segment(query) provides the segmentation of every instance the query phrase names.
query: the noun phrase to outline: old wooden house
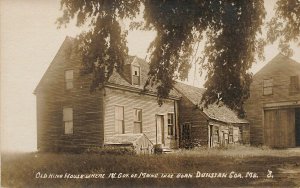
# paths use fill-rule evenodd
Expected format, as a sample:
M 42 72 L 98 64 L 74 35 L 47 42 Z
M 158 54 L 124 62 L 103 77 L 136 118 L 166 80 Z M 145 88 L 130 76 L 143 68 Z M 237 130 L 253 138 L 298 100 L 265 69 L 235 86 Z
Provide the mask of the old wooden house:
M 297 62 L 281 54 L 278 54 L 258 72 L 254 75 L 250 90 L 250 97 L 247 101 L 245 107 L 247 118 L 251 124 L 250 139 L 252 145 L 266 145 L 272 147 L 286 148 L 289 147 L 300 147 L 300 89 L 299 85 L 300 69 L 300 63 Z
M 231 144 L 249 144 L 249 125 L 248 121 L 239 118 L 236 113 L 228 108 L 224 105 L 220 106 L 216 104 L 209 105 L 206 109 L 201 103 L 201 99 L 205 89 L 195 87 L 177 82 L 175 88 L 182 96 L 179 105 L 179 113 L 180 135 L 181 145 L 188 144 L 207 147 L 225 146 Z
M 67 37 L 60 48 L 35 90 L 37 109 L 37 144 L 38 150 L 45 151 L 65 151 L 74 150 L 78 151 L 92 147 L 100 147 L 113 142 L 132 142 L 128 138 L 137 137 L 131 144 L 142 143 L 148 144 L 139 146 L 141 150 L 151 148 L 150 144 L 161 144 L 163 148 L 169 149 L 178 147 L 178 103 L 180 99 L 180 95 L 175 91 L 171 91 L 169 98 L 165 100 L 163 105 L 159 106 L 157 102 L 156 91 L 150 88 L 148 92 L 142 92 L 147 75 L 149 67 L 148 63 L 139 58 L 131 56 L 127 60 L 124 66 L 124 71 L 121 73 L 114 72 L 106 84 L 93 93 L 89 92 L 91 80 L 91 75 L 80 75 L 81 58 L 77 54 L 72 51 L 73 40 Z M 124 134 L 132 135 L 126 137 Z M 145 136 L 140 139 L 141 134 Z

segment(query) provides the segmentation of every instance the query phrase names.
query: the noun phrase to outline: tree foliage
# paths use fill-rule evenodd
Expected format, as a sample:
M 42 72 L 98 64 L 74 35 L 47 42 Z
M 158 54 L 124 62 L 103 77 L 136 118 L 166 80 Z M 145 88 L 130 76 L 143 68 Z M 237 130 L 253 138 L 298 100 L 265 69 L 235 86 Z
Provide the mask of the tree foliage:
M 69 23 L 71 19 L 76 19 L 77 25 L 89 24 L 90 30 L 78 36 L 78 49 L 82 54 L 85 73 L 94 73 L 94 79 L 92 85 L 92 90 L 100 84 L 106 81 L 114 69 L 121 71 L 128 51 L 126 44 L 126 32 L 122 32 L 119 20 L 126 18 L 135 18 L 140 12 L 140 6 L 144 5 L 144 21 L 143 28 L 156 30 L 157 34 L 149 49 L 151 55 L 150 64 L 149 79 L 145 86 L 152 85 L 157 85 L 159 102 L 168 96 L 176 79 L 186 79 L 191 65 L 190 57 L 193 53 L 193 44 L 207 38 L 203 55 L 206 61 L 201 61 L 202 66 L 208 73 L 205 85 L 207 89 L 202 100 L 206 105 L 221 101 L 232 109 L 243 112 L 243 104 L 249 93 L 249 87 L 252 75 L 248 71 L 255 60 L 255 55 L 262 56 L 263 42 L 256 37 L 261 31 L 265 13 L 263 0 L 250 0 L 246 1 L 232 0 L 221 1 L 217 0 L 130 0 L 123 1 L 117 0 L 95 0 L 85 1 L 61 0 L 63 14 L 58 20 L 58 25 L 61 26 Z M 106 66 L 108 70 L 108 77 L 103 77 Z
M 268 34 L 267 36 L 268 42 L 273 43 L 279 39 L 279 47 L 280 49 L 285 55 L 290 56 L 294 53 L 293 52 L 290 48 L 289 43 L 292 42 L 296 43 L 299 47 L 300 43 L 300 1 L 298 0 L 278 0 L 276 4 L 276 6 L 275 11 L 276 9 L 275 16 L 268 23 Z

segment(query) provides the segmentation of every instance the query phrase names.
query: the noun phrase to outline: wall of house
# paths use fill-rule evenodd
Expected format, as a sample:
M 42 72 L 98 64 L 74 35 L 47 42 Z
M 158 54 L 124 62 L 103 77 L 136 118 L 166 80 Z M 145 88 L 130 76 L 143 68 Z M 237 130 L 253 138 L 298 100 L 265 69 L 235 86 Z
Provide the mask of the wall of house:
M 202 112 L 191 102 L 185 97 L 182 97 L 179 103 L 179 124 L 182 135 L 183 124 L 188 123 L 192 124 L 191 125 L 191 132 L 190 137 L 191 135 L 191 141 L 199 144 L 202 146 L 207 146 L 208 144 L 208 120 Z M 182 143 L 184 142 L 183 140 Z
M 230 124 L 232 123 L 226 123 L 218 121 L 210 120 L 209 123 L 209 140 L 212 142 L 208 145 L 211 147 L 215 147 L 224 146 L 235 144 L 248 144 L 250 143 L 249 136 L 250 138 L 249 124 L 242 124 L 236 123 Z
M 295 64 L 295 62 L 283 56 L 279 55 L 268 64 L 259 72 L 253 77 L 253 81 L 250 87 L 250 98 L 246 102 L 245 106 L 245 110 L 247 114 L 247 119 L 250 123 L 250 138 L 251 144 L 256 145 L 260 145 L 264 144 L 264 109 L 264 105 L 267 104 L 280 102 L 295 101 L 300 100 L 300 93 L 290 94 L 289 89 L 290 80 L 290 76 L 294 76 L 298 75 L 300 78 L 300 67 L 296 68 L 295 66 L 291 66 L 291 64 Z M 263 95 L 263 80 L 273 78 L 273 95 Z
M 166 100 L 160 108 L 158 105 L 156 96 L 151 96 L 129 91 L 107 87 L 105 87 L 105 95 L 104 102 L 105 110 L 104 114 L 105 118 L 104 123 L 105 124 L 104 131 L 104 141 L 109 137 L 116 134 L 115 127 L 115 106 L 124 106 L 124 121 L 125 133 L 133 133 L 134 117 L 134 108 L 142 109 L 142 132 L 156 145 L 156 119 L 155 115 L 164 115 L 164 127 L 165 143 L 164 147 L 169 148 L 175 148 L 178 143 L 174 136 L 168 135 L 168 124 L 167 113 L 174 113 L 174 100 Z M 174 126 L 174 134 L 175 130 L 176 123 Z
M 251 125 L 247 123 L 234 123 L 233 125 L 234 127 L 238 127 L 240 132 L 239 134 L 239 138 L 240 140 L 238 141 L 239 143 L 249 145 L 250 143 L 250 127 Z
M 103 133 L 103 104 L 103 94 L 101 90 L 91 94 L 89 91 L 90 81 L 90 76 L 80 76 L 79 70 L 80 64 L 80 59 L 76 58 L 75 54 L 69 51 L 69 44 L 65 41 L 61 48 L 58 52 L 47 72 L 36 91 L 37 113 L 37 138 L 38 150 L 45 151 L 67 151 L 71 150 L 76 151 L 93 146 L 102 146 L 104 138 Z M 69 135 L 64 134 L 63 111 L 64 106 L 73 108 L 73 134 Z M 66 90 L 65 87 L 64 70 L 74 69 L 74 88 L 70 90 Z

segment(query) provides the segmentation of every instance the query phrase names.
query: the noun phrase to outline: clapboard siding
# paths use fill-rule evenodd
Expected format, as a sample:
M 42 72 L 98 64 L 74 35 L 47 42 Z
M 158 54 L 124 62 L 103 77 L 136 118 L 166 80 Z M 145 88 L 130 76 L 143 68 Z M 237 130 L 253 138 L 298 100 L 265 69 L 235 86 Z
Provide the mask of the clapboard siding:
M 184 95 L 179 102 L 179 124 L 182 133 L 183 124 L 187 123 L 191 123 L 191 141 L 194 143 L 200 144 L 200 146 L 212 147 L 224 145 L 228 144 L 222 141 L 223 133 L 229 134 L 229 129 L 231 126 L 236 128 L 242 131 L 242 138 L 239 138 L 238 143 L 245 144 L 250 144 L 250 138 L 249 123 L 233 123 L 227 122 L 217 121 L 209 117 L 194 104 L 188 99 Z M 219 141 L 216 141 L 213 136 L 211 146 L 209 144 L 210 135 L 210 131 L 214 131 L 215 130 L 219 130 Z M 185 147 L 184 145 L 185 141 L 182 140 L 183 145 L 181 146 Z M 210 126 L 213 130 L 208 130 Z M 229 144 L 234 144 L 233 142 Z
M 87 75 L 84 76 L 80 75 L 80 60 L 74 52 L 69 57 L 67 52 L 71 47 L 71 43 L 66 39 L 41 81 L 35 92 L 37 97 L 37 129 L 38 149 L 44 151 L 62 151 L 73 150 L 78 151 L 90 147 L 103 145 L 103 92 L 100 90 L 94 93 L 89 92 L 91 77 Z M 63 114 L 63 107 L 69 107 L 73 108 L 73 135 L 64 135 Z M 65 80 L 64 78 L 65 70 L 72 70 L 74 71 L 74 88 L 70 90 L 65 90 Z
M 289 92 L 290 78 L 292 76 L 300 76 L 300 64 L 294 61 L 283 55 L 279 54 L 264 67 L 258 73 L 254 75 L 253 80 L 250 86 L 250 98 L 246 101 L 245 106 L 245 110 L 249 121 L 251 126 L 250 131 L 250 136 L 251 144 L 255 145 L 259 145 L 266 144 L 264 140 L 264 124 L 264 110 L 265 112 L 264 105 L 266 104 L 282 102 L 295 101 L 300 101 L 300 92 L 292 94 Z M 273 95 L 263 95 L 263 80 L 271 78 L 273 79 Z M 265 138 L 268 143 L 269 138 Z
M 105 116 L 104 125 L 105 123 L 104 132 L 104 136 L 105 140 L 110 137 L 116 134 L 115 129 L 115 106 L 124 106 L 124 117 L 125 133 L 133 133 L 134 112 L 134 108 L 142 109 L 142 131 L 155 145 L 156 141 L 156 114 L 160 115 L 164 115 L 164 127 L 165 143 L 164 147 L 172 148 L 176 147 L 175 137 L 171 136 L 168 136 L 167 121 L 167 113 L 174 113 L 174 105 L 175 101 L 169 99 L 164 102 L 162 106 L 158 105 L 156 96 L 151 96 L 138 93 L 115 88 L 105 87 L 105 92 L 106 94 L 104 99 L 105 113 L 104 111 Z M 174 128 L 174 134 L 175 132 L 175 126 Z
M 179 104 L 179 112 L 180 116 L 179 117 L 180 128 L 182 131 L 182 127 L 184 123 L 191 123 L 191 139 L 194 140 L 198 140 L 196 141 L 202 145 L 203 145 L 207 146 L 208 142 L 208 118 L 201 112 L 199 108 L 191 102 L 184 96 L 183 96 Z

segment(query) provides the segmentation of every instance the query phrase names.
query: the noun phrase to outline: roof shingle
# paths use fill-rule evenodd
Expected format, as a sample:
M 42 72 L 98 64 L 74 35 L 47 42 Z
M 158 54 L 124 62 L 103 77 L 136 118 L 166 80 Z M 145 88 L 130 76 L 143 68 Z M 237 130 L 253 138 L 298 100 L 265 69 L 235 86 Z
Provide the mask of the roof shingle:
M 201 104 L 201 100 L 204 92 L 205 92 L 205 88 L 200 88 L 177 82 L 174 87 L 178 91 L 183 95 L 195 105 L 202 109 L 203 107 L 203 112 L 210 118 L 215 120 L 224 122 L 229 123 L 248 123 L 248 121 L 244 119 L 240 119 L 235 112 L 223 104 L 218 105 L 214 104 L 208 105 L 207 109 Z

